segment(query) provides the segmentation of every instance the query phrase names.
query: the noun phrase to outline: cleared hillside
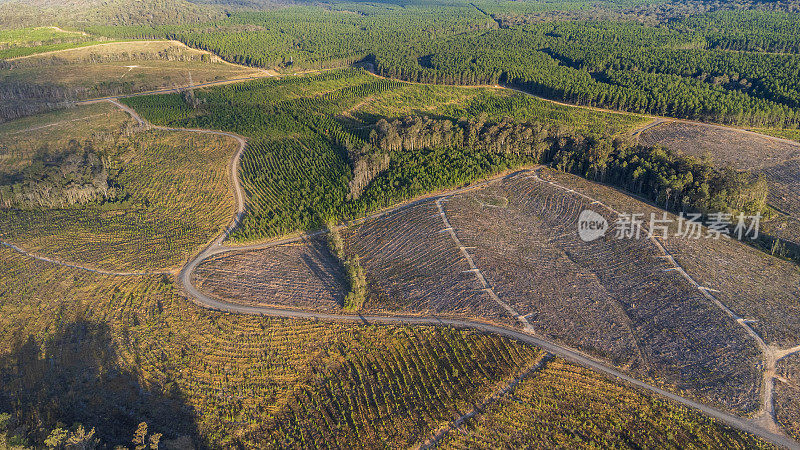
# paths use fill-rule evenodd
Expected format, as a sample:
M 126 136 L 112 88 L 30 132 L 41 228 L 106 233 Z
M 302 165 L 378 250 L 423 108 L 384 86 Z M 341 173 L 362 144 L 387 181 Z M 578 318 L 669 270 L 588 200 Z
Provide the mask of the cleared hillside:
M 103 168 L 114 195 L 103 199 L 73 204 L 49 204 L 64 195 L 48 191 L 50 184 L 30 178 L 24 182 L 42 184 L 33 193 L 48 192 L 47 202 L 32 203 L 24 201 L 0 208 L 0 239 L 19 246 L 27 251 L 64 262 L 108 270 L 140 272 L 174 268 L 217 234 L 233 213 L 233 203 L 229 186 L 228 161 L 239 147 L 238 141 L 227 137 L 196 133 L 136 129 L 125 114 L 111 104 L 100 106 L 90 105 L 50 116 L 52 122 L 30 127 L 27 121 L 23 124 L 9 123 L 0 126 L 9 130 L 0 140 L 12 157 L 0 167 L 10 180 L 6 187 L 12 194 L 22 188 L 13 182 L 19 171 L 36 163 L 36 155 L 58 168 L 60 155 L 69 154 L 74 146 L 80 144 L 85 153 L 90 148 L 103 163 Z
M 160 41 L 111 42 L 60 50 L 38 47 L 43 53 L 0 60 L 0 90 L 5 100 L 0 111 L 0 120 L 6 120 L 43 111 L 87 99 L 136 93 L 160 89 L 181 87 L 215 81 L 265 75 L 265 71 L 258 71 L 227 63 L 205 52 L 191 49 L 176 41 Z
M 344 269 L 330 252 L 324 239 L 315 238 L 308 241 L 289 244 L 261 250 L 228 252 L 205 260 L 194 272 L 195 285 L 203 291 L 231 302 L 260 305 L 273 305 L 306 309 L 331 310 L 341 310 L 346 292 Z
M 660 241 L 676 260 L 698 283 L 718 290 L 715 295 L 742 317 L 756 319 L 751 325 L 767 342 L 782 346 L 792 346 L 800 342 L 800 324 L 797 299 L 800 294 L 800 274 L 795 264 L 769 255 L 754 247 L 727 239 L 693 239 L 677 236 L 677 216 L 668 215 L 673 221 L 670 226 L 668 239 Z M 651 212 L 659 219 L 664 211 L 634 198 L 616 189 L 587 181 L 579 177 L 554 171 L 547 171 L 545 176 L 597 199 L 621 212 L 638 213 L 649 223 Z
M 13 411 L 12 423 L 24 425 L 44 416 L 45 431 L 58 420 L 93 427 L 106 444 L 126 444 L 139 422 L 146 421 L 152 433 L 163 433 L 162 446 L 177 439 L 203 446 L 252 446 L 329 444 L 410 446 L 423 442 L 531 368 L 545 355 L 535 348 L 494 336 L 445 328 L 347 325 L 227 314 L 204 310 L 178 295 L 169 279 L 158 277 L 121 278 L 94 274 L 27 258 L 7 249 L 0 249 L 0 324 L 0 376 L 0 411 Z M 619 416 L 613 415 L 607 423 L 628 423 L 630 427 L 651 429 L 647 434 L 631 438 L 640 446 L 672 431 L 679 437 L 690 430 L 702 439 L 753 445 L 754 439 L 707 419 L 581 370 L 583 382 L 565 381 L 564 388 L 584 391 L 583 404 L 561 407 L 562 414 L 581 416 L 586 410 L 610 413 L 604 393 L 610 391 L 637 399 Z M 586 445 L 599 444 L 610 438 L 587 434 L 579 439 Z M 557 435 L 561 427 L 554 423 L 546 428 Z M 34 428 L 28 437 L 43 439 Z M 550 394 L 542 393 L 541 400 L 547 402 Z
M 642 133 L 641 141 L 649 145 L 659 144 L 700 158 L 708 156 L 716 164 L 723 166 L 730 166 L 738 170 L 748 170 L 765 175 L 769 186 L 769 203 L 781 213 L 772 220 L 764 224 L 764 231 L 787 240 L 797 245 L 800 241 L 800 143 L 778 139 L 774 139 L 739 130 L 695 123 L 673 122 L 657 126 Z

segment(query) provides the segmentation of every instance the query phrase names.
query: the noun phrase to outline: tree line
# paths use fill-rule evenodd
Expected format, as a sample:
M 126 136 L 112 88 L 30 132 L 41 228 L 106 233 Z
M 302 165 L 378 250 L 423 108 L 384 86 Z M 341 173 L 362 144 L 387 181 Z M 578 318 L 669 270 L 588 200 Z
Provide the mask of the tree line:
M 381 120 L 372 132 L 370 141 L 376 149 L 389 155 L 425 148 L 455 148 L 492 153 L 523 156 L 526 160 L 549 164 L 557 169 L 582 176 L 588 179 L 617 186 L 637 195 L 645 197 L 667 210 L 678 212 L 699 212 L 705 214 L 720 212 L 753 214 L 766 212 L 767 184 L 763 177 L 725 167 L 714 167 L 710 161 L 680 154 L 658 146 L 652 147 L 637 144 L 624 137 L 583 135 L 556 129 L 550 129 L 537 122 L 517 123 L 507 119 L 497 123 L 487 122 L 484 114 L 475 118 L 457 121 L 416 116 L 391 121 Z

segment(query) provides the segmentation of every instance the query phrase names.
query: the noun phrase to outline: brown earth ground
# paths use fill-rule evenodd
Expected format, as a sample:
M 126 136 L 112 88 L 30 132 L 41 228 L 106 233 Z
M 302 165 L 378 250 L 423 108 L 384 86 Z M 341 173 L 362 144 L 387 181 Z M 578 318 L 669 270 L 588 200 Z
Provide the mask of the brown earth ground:
M 781 213 L 764 224 L 764 232 L 780 237 L 800 246 L 800 143 L 790 140 L 768 137 L 735 129 L 711 125 L 675 121 L 662 124 L 644 131 L 640 138 L 641 142 L 648 145 L 660 144 L 668 148 L 698 157 L 709 156 L 717 165 L 730 166 L 738 170 L 748 170 L 765 175 L 769 186 L 769 203 Z

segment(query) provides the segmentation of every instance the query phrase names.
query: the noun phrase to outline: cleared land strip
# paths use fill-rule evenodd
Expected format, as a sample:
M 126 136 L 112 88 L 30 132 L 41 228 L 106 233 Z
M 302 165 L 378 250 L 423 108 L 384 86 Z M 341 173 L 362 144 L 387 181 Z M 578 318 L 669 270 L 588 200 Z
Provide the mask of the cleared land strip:
M 474 273 L 484 289 L 494 301 L 506 310 L 523 325 L 523 329 L 527 332 L 534 333 L 534 330 L 526 318 L 508 304 L 498 297 L 491 285 L 487 281 L 481 272 L 476 266 L 472 257 L 465 246 L 461 243 L 449 221 L 441 203 L 446 198 L 440 198 L 435 201 L 441 219 L 446 227 L 439 232 L 448 232 L 450 236 L 465 259 L 470 267 L 470 271 Z
M 232 313 L 315 320 L 391 324 L 412 325 L 447 326 L 458 328 L 468 328 L 500 335 L 536 346 L 554 355 L 559 356 L 569 361 L 611 376 L 633 385 L 695 409 L 732 427 L 751 433 L 785 448 L 800 449 L 800 445 L 788 437 L 765 428 L 754 422 L 680 396 L 636 379 L 598 360 L 575 350 L 521 331 L 476 321 L 445 318 L 433 316 L 389 316 L 353 314 L 338 314 L 260 306 L 249 306 L 230 302 L 210 297 L 196 288 L 191 281 L 192 273 L 201 262 L 210 256 L 229 251 L 240 250 L 244 247 L 221 247 L 218 239 L 183 267 L 178 277 L 190 299 L 201 307 Z M 248 249 L 265 248 L 303 240 L 307 236 L 298 236 L 255 245 Z M 440 196 L 419 200 L 392 210 L 403 208 L 425 201 L 436 201 L 446 196 Z M 493 181 L 488 180 L 475 186 L 454 191 L 446 195 L 453 195 Z M 508 176 L 513 176 L 529 171 L 520 171 Z M 388 213 L 384 211 L 373 216 Z
M 713 295 L 710 289 L 701 285 L 679 265 L 671 253 L 660 243 L 656 237 L 648 232 L 647 238 L 673 266 L 673 270 L 678 272 L 705 297 L 743 328 L 748 335 L 755 341 L 761 353 L 765 366 L 763 373 L 762 392 L 760 408 L 753 420 L 774 432 L 780 432 L 781 429 L 776 420 L 775 416 L 773 396 L 774 392 L 774 381 L 777 362 L 782 358 L 800 351 L 800 345 L 789 349 L 779 349 L 773 346 L 768 346 L 758 334 L 749 326 L 748 322 L 734 312 Z M 589 196 L 549 180 L 544 180 L 540 178 L 537 171 L 532 171 L 531 178 L 539 182 L 547 183 L 552 186 L 583 198 L 610 211 L 615 214 L 620 215 L 617 210 Z
M 101 42 L 87 43 L 84 45 L 77 44 L 77 46 L 64 49 L 54 50 L 38 53 L 10 58 L 6 58 L 5 61 L 13 61 L 32 58 L 73 51 L 77 49 L 84 49 L 90 47 L 97 47 L 106 46 L 124 43 L 136 43 L 138 44 L 160 42 L 170 42 L 170 41 L 158 40 L 136 40 L 132 41 L 118 40 L 111 40 L 107 42 Z M 171 42 L 178 44 L 187 48 L 184 44 L 177 41 L 171 41 Z M 65 31 L 57 27 L 47 27 L 61 31 Z M 89 36 L 85 32 L 81 32 L 85 36 Z

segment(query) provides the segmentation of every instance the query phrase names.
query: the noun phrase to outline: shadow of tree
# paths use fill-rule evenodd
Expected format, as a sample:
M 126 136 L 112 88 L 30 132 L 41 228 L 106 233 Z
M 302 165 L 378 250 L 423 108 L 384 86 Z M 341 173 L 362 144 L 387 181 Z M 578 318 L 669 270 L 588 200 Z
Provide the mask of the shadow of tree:
M 32 335 L 16 337 L 10 354 L 0 357 L 0 411 L 14 412 L 19 423 L 26 427 L 28 436 L 40 443 L 58 422 L 70 425 L 79 421 L 88 429 L 94 428 L 103 445 L 129 445 L 139 422 L 147 422 L 152 433 L 163 433 L 163 440 L 189 435 L 197 443 L 197 431 L 192 410 L 184 403 L 182 393 L 175 383 L 168 381 L 153 385 L 144 385 L 137 374 L 122 366 L 109 327 L 105 323 L 79 318 L 72 322 L 63 324 L 53 333 L 43 338 Z
M 318 239 L 314 239 L 307 244 L 307 251 L 301 255 L 303 262 L 317 279 L 321 282 L 330 297 L 338 307 L 343 307 L 347 288 L 346 272 L 342 264 L 338 260 L 336 256 L 332 254 L 327 244 L 323 241 Z

